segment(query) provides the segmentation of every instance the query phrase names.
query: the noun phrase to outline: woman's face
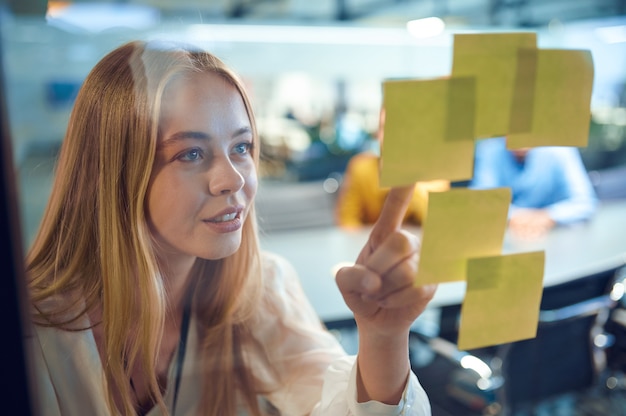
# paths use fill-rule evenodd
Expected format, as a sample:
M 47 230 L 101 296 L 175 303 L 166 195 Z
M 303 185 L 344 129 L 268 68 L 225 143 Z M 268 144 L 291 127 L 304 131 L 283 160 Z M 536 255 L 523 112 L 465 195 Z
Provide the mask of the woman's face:
M 163 100 L 160 125 L 161 131 L 147 198 L 147 215 L 158 253 L 173 261 L 188 258 L 220 259 L 235 253 L 241 242 L 243 224 L 248 214 L 257 189 L 257 174 L 252 154 L 253 138 L 252 127 L 243 101 L 237 90 L 216 74 L 196 74 L 174 81 L 166 90 Z

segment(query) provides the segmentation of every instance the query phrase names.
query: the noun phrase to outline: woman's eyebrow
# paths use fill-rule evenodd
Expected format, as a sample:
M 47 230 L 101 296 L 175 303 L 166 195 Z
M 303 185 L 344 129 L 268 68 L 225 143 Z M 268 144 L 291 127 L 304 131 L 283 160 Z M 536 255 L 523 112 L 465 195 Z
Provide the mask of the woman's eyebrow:
M 233 138 L 241 136 L 241 135 L 252 134 L 252 130 L 249 126 L 245 126 L 236 130 L 232 136 Z
M 175 133 L 171 135 L 166 139 L 159 143 L 158 148 L 164 148 L 173 145 L 178 142 L 182 141 L 186 139 L 192 139 L 209 140 L 212 138 L 207 134 L 202 132 L 196 131 L 181 131 Z
M 211 140 L 212 137 L 208 134 L 200 131 L 181 131 L 175 133 L 171 135 L 166 139 L 161 142 L 158 146 L 160 148 L 164 148 L 173 145 L 178 142 L 182 141 L 186 139 L 190 139 Z M 238 129 L 232 134 L 232 139 L 237 137 L 248 134 L 252 134 L 252 130 L 250 126 L 245 126 Z

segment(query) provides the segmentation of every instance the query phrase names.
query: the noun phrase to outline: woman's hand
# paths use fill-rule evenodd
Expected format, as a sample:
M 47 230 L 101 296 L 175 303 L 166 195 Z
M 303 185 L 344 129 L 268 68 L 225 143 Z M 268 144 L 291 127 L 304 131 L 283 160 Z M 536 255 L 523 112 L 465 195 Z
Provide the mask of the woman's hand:
M 418 286 L 415 281 L 420 243 L 418 237 L 401 229 L 403 217 L 410 202 L 414 186 L 395 188 L 390 191 L 380 216 L 373 228 L 366 244 L 360 253 L 354 266 L 342 268 L 337 274 L 337 283 L 348 306 L 354 313 L 360 332 L 366 330 L 372 334 L 391 335 L 407 330 L 424 309 L 435 293 L 436 285 Z
M 381 214 L 373 228 L 367 242 L 358 257 L 355 265 L 340 269 L 336 277 L 338 286 L 349 308 L 353 311 L 359 332 L 358 377 L 357 381 L 358 401 L 375 400 L 390 404 L 397 404 L 401 398 L 409 372 L 408 341 L 410 327 L 435 294 L 436 285 L 419 286 L 415 281 L 419 250 L 419 241 L 417 237 L 401 229 L 403 218 L 411 199 L 414 186 L 394 188 L 389 193 Z

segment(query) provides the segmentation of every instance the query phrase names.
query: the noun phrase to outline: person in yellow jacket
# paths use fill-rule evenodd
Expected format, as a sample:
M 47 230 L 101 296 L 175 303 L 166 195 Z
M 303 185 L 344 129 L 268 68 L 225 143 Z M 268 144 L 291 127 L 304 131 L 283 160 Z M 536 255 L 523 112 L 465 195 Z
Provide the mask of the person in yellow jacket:
M 389 189 L 380 187 L 379 178 L 379 155 L 373 151 L 365 151 L 352 157 L 347 165 L 337 201 L 336 210 L 336 224 L 345 228 L 357 228 L 367 224 L 373 224 L 377 219 L 381 211 Z M 434 180 L 432 181 L 417 182 L 411 203 L 404 217 L 404 222 L 416 225 L 422 224 L 427 214 L 428 198 L 429 192 L 450 190 L 450 182 L 446 180 Z M 382 143 L 385 113 L 383 108 L 380 113 L 378 136 L 379 145 Z

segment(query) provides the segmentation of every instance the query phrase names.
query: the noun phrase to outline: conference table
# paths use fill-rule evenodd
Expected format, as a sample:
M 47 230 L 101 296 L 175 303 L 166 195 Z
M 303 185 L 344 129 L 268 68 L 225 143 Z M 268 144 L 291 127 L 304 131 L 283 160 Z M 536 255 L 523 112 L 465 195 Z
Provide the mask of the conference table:
M 626 264 L 626 199 L 602 201 L 592 219 L 573 225 L 556 227 L 544 236 L 534 240 L 519 239 L 507 232 L 504 238 L 502 254 L 508 254 L 541 250 L 545 251 L 544 287 L 552 286 Z M 346 306 L 334 280 L 335 273 L 339 267 L 353 263 L 368 237 L 370 229 L 346 230 L 333 226 L 324 226 L 262 233 L 260 239 L 262 249 L 276 253 L 290 261 L 298 272 L 304 290 L 321 319 L 326 322 L 340 321 L 352 318 L 352 313 Z M 463 281 L 440 283 L 429 309 L 462 304 L 465 293 L 466 285 Z M 408 231 L 420 235 L 420 228 L 407 227 Z

